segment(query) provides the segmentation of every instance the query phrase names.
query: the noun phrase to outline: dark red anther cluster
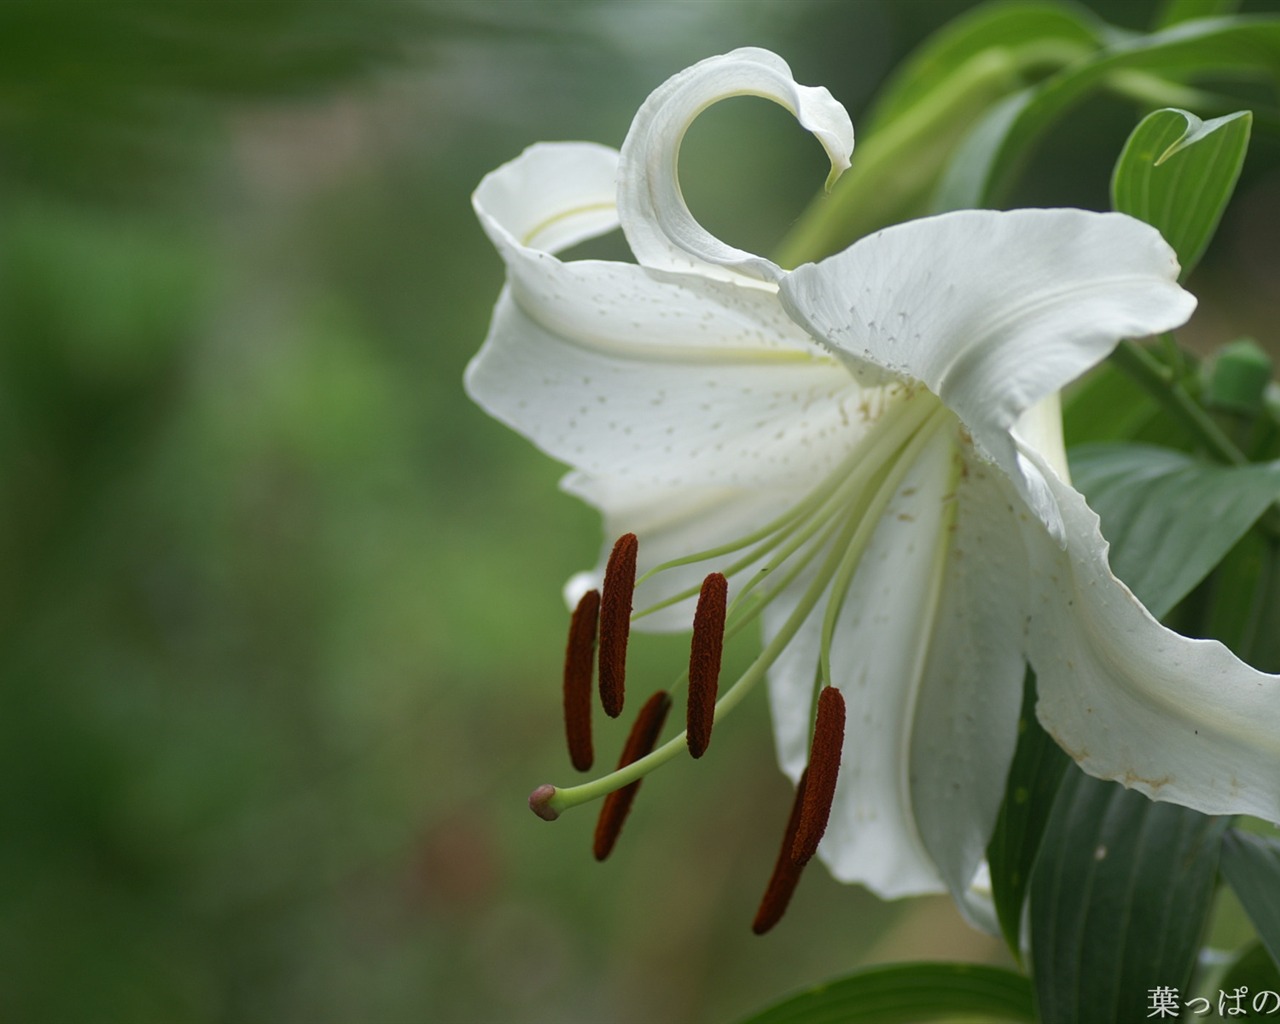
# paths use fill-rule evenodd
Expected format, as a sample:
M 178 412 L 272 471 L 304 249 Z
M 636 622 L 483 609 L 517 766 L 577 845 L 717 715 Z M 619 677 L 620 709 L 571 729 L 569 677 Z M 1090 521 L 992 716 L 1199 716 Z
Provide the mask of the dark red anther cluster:
M 606 715 L 617 718 L 624 704 L 626 658 L 636 578 L 638 540 L 632 533 L 618 539 L 607 563 L 602 589 L 585 593 L 571 617 L 564 667 L 565 726 L 571 763 L 579 770 L 588 770 L 594 762 L 591 723 L 592 670 L 598 649 L 599 693 Z M 845 703 L 839 691 L 828 685 L 819 696 L 809 763 L 799 783 L 776 864 L 752 926 L 757 935 L 767 932 L 781 919 L 807 862 L 813 857 L 827 825 L 839 770 L 845 723 Z M 721 573 L 712 573 L 703 582 L 695 611 L 690 652 L 686 739 L 691 756 L 698 759 L 707 751 L 714 722 L 727 614 L 728 582 Z M 667 693 L 659 690 L 643 706 L 628 736 L 618 764 L 620 770 L 649 754 L 655 748 L 672 702 Z M 595 830 L 593 848 L 597 860 L 607 859 L 618 838 L 640 786 L 639 778 L 615 790 L 604 799 Z M 536 789 L 529 803 L 542 818 L 554 819 L 550 801 L 556 790 L 549 786 Z

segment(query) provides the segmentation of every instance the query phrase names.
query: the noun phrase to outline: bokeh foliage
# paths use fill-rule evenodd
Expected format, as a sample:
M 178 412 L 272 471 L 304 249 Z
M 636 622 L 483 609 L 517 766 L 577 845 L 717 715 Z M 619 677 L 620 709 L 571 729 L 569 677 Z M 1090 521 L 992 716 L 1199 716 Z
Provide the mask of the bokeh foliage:
M 564 576 L 595 558 L 595 519 L 554 489 L 559 470 L 466 403 L 459 382 L 501 283 L 501 267 L 472 220 L 466 197 L 480 176 L 536 139 L 586 137 L 617 145 L 637 104 L 664 76 L 705 55 L 752 43 L 783 52 L 802 80 L 825 84 L 858 115 L 886 74 L 920 38 L 969 5 L 961 1 L 694 4 L 415 2 L 388 0 L 9 0 L 0 6 L 0 843 L 0 1018 L 31 1021 L 696 1020 L 729 1018 L 863 961 L 913 956 L 1000 956 L 939 901 L 888 907 L 812 872 L 780 932 L 762 943 L 747 932 L 789 796 L 773 764 L 762 701 L 738 717 L 705 765 L 676 767 L 649 781 L 617 856 L 603 868 L 589 861 L 590 814 L 546 828 L 522 806 L 533 784 L 566 775 L 556 696 Z M 759 251 L 774 244 L 822 180 L 819 157 L 789 124 L 746 106 L 698 127 L 687 152 L 691 200 L 713 229 Z M 1105 207 L 1106 174 L 1129 122 L 1108 107 L 1068 163 L 1051 139 L 1027 190 Z M 639 648 L 633 673 L 664 686 L 682 648 L 656 640 Z M 1148 24 L 1154 3 L 1092 4 L 1118 24 Z

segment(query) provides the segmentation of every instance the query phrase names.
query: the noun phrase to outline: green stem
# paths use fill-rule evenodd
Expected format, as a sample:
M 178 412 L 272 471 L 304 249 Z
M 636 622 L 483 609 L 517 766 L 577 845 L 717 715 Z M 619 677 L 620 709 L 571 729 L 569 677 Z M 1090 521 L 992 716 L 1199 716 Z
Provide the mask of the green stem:
M 1111 357 L 1114 362 L 1192 432 L 1217 460 L 1232 465 L 1248 464 L 1248 459 L 1203 408 L 1195 402 L 1172 373 L 1147 351 L 1133 342 L 1125 340 L 1121 342 Z
M 1111 360 L 1141 386 L 1192 433 L 1216 460 L 1234 466 L 1249 465 L 1250 460 L 1204 409 L 1193 399 L 1173 373 L 1145 349 L 1131 341 L 1124 340 L 1112 354 Z M 1274 504 L 1259 518 L 1258 525 L 1272 538 L 1280 538 L 1280 507 Z

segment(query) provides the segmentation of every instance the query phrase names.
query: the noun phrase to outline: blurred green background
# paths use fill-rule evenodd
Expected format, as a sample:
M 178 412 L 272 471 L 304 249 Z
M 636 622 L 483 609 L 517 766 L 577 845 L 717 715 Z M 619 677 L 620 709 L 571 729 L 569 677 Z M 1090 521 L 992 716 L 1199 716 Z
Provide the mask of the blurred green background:
M 619 145 L 636 106 L 669 74 L 709 54 L 752 43 L 778 50 L 803 82 L 827 85 L 858 119 L 886 74 L 920 39 L 971 4 L 946 0 L 771 0 L 677 3 L 355 0 L 2 0 L 0 21 L 0 1020 L 126 1022 L 727 1021 L 862 962 L 918 957 L 999 958 L 998 946 L 966 928 L 944 899 L 885 905 L 812 869 L 786 920 L 763 940 L 748 931 L 786 816 L 790 790 L 775 769 L 763 698 L 736 716 L 704 763 L 675 765 L 647 781 L 617 852 L 605 866 L 591 860 L 589 809 L 549 826 L 530 816 L 524 799 L 535 783 L 570 779 L 558 712 L 564 577 L 593 562 L 600 539 L 594 516 L 555 490 L 561 469 L 468 404 L 459 384 L 502 282 L 502 266 L 473 220 L 468 195 L 480 177 L 536 140 L 581 138 Z M 690 202 L 715 232 L 758 252 L 773 246 L 825 177 L 820 150 L 771 105 L 734 100 L 709 113 L 692 133 L 685 161 Z M 1256 332 L 1276 273 L 1274 176 L 1247 188 L 1220 245 L 1254 276 L 1210 262 L 1204 276 L 1231 276 L 1244 298 L 1205 313 L 1214 333 Z M 1107 170 L 1134 119 L 1129 106 L 1092 107 L 1085 129 L 1048 143 L 1026 200 L 1105 206 Z M 636 689 L 666 685 L 685 655 L 680 638 L 636 643 L 632 671 Z M 1113 22 L 1142 28 L 1156 5 L 1129 0 L 1092 6 Z M 622 726 L 597 738 L 602 763 L 615 758 Z

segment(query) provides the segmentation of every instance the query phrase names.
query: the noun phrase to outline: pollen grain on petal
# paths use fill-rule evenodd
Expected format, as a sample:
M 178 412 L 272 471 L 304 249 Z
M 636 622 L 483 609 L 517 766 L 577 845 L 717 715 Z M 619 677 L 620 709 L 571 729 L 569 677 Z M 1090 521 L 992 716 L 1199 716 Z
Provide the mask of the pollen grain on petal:
M 788 906 L 803 871 L 804 864 L 795 862 L 792 852 L 800 822 L 807 783 L 808 773 L 806 768 L 798 784 L 780 850 L 771 876 L 753 922 L 752 931 L 761 936 L 770 930 L 779 922 Z
M 635 586 L 638 541 L 635 534 L 629 532 L 618 539 L 609 557 L 603 583 L 599 621 L 599 685 L 601 701 L 605 711 L 610 717 L 617 717 L 623 709 L 627 645 L 629 636 L 633 594 Z
M 819 698 L 800 822 L 792 849 L 792 857 L 800 865 L 807 863 L 815 853 L 827 826 L 836 786 L 844 737 L 846 710 L 843 695 L 836 687 L 828 686 L 822 690 Z
M 594 758 L 591 721 L 592 701 L 592 679 L 600 601 L 600 593 L 590 589 L 581 598 L 571 617 L 565 657 L 563 681 L 563 702 L 567 743 L 571 762 L 576 770 L 587 771 L 592 767 Z
M 694 617 L 690 656 L 686 735 L 689 751 L 694 758 L 700 758 L 709 746 L 714 719 L 725 627 L 728 585 L 725 577 L 719 573 L 711 573 L 703 582 Z
M 630 732 L 618 764 L 622 768 L 643 757 L 652 751 L 662 730 L 671 702 L 665 691 L 657 691 L 642 708 Z M 605 796 L 595 830 L 593 846 L 594 857 L 599 861 L 605 860 L 613 849 L 637 793 L 642 780 L 637 780 Z

